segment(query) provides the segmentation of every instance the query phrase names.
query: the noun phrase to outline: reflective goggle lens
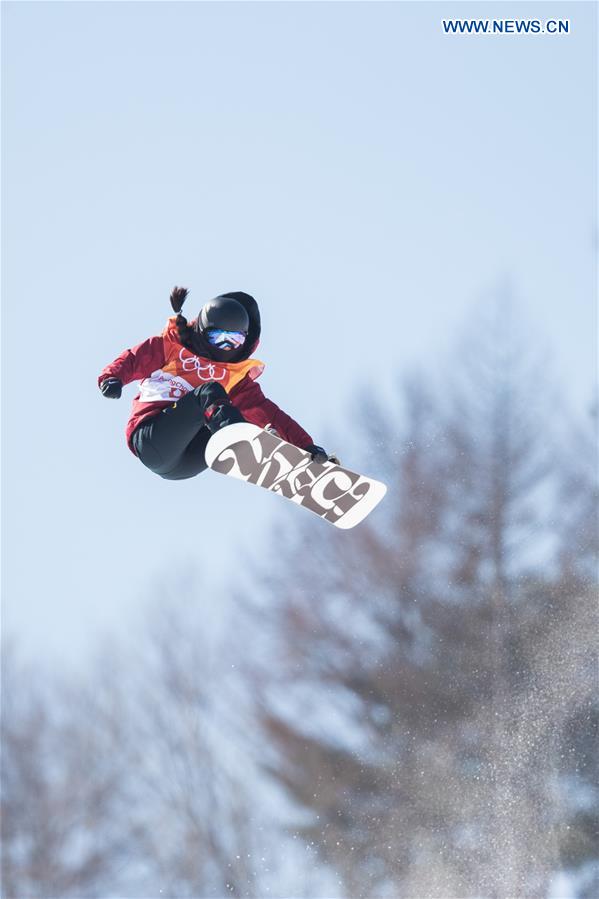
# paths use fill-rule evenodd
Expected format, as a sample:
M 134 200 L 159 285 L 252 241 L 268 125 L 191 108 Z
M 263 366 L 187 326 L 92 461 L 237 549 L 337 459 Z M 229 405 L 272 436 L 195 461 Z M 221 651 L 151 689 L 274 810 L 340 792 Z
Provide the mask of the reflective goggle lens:
M 234 331 L 212 328 L 207 331 L 207 338 L 209 343 L 214 346 L 221 348 L 225 348 L 236 349 L 243 345 L 246 339 L 246 332 L 238 331 Z

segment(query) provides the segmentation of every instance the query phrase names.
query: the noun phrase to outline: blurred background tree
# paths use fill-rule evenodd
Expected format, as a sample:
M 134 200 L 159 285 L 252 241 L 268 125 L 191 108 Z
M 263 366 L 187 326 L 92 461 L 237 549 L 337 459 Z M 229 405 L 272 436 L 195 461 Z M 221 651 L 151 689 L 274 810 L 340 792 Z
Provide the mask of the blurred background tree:
M 2 787 L 1 810 L 2 866 L 2 895 L 9 897 L 69 897 L 105 895 L 117 876 L 127 848 L 127 827 L 122 813 L 128 773 L 124 759 L 118 751 L 127 721 L 116 709 L 109 718 L 97 713 L 112 702 L 102 677 L 95 678 L 93 694 L 85 687 L 71 684 L 63 677 L 32 664 L 22 665 L 13 646 L 4 646 L 2 662 Z
M 551 382 L 548 363 L 512 325 L 508 304 L 496 305 L 484 323 L 476 319 L 437 388 L 423 372 L 401 385 L 402 420 L 380 408 L 373 426 L 390 490 L 385 513 L 350 535 L 308 529 L 273 553 L 277 569 L 264 578 L 277 661 L 264 667 L 260 717 L 267 741 L 280 747 L 270 772 L 312 817 L 300 832 L 342 876 L 347 896 L 465 897 L 546 896 L 555 870 L 597 859 L 597 772 L 591 747 L 597 728 L 595 679 L 597 494 L 592 428 L 584 437 L 560 430 L 559 397 Z
M 187 606 L 193 583 L 176 580 L 172 595 L 162 595 L 148 611 L 147 626 L 126 652 L 104 651 L 86 684 L 78 685 L 40 671 L 20 668 L 10 648 L 4 654 L 2 724 L 2 895 L 16 899 L 60 897 L 105 897 L 116 892 L 126 897 L 254 896 L 257 889 L 253 849 L 259 838 L 260 825 L 243 784 L 243 769 L 231 728 L 240 726 L 243 716 L 227 721 L 227 657 Z
M 274 532 L 267 560 L 256 567 L 253 585 L 230 597 L 216 630 L 206 620 L 205 585 L 177 570 L 167 572 L 168 591 L 157 589 L 146 629 L 104 655 L 81 684 L 21 663 L 10 647 L 3 654 L 2 858 L 3 894 L 8 897 L 201 897 L 285 895 L 427 899 L 548 897 L 556 871 L 587 872 L 576 895 L 590 897 L 598 891 L 596 742 L 599 716 L 596 688 L 597 548 L 596 414 L 572 423 L 551 378 L 549 356 L 516 329 L 509 299 L 504 297 L 471 325 L 450 359 L 435 373 L 416 372 L 399 383 L 392 404 L 363 395 L 352 439 L 364 454 L 345 461 L 381 476 L 391 489 L 380 509 L 355 531 L 341 532 L 301 516 Z

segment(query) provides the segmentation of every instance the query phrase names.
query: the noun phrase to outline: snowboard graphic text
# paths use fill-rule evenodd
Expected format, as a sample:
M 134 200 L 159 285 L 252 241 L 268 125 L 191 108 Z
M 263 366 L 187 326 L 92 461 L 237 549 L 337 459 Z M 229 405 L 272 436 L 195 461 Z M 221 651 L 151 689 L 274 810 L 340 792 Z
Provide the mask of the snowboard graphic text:
M 210 441 L 212 452 L 207 452 L 207 462 L 213 470 L 247 481 L 279 494 L 304 507 L 338 527 L 351 527 L 363 518 L 385 493 L 384 485 L 332 463 L 320 464 L 312 461 L 307 452 L 290 444 L 269 432 L 248 424 L 239 424 L 222 429 Z M 357 515 L 356 507 L 360 502 L 366 507 Z M 370 492 L 379 495 L 369 497 Z M 347 515 L 354 509 L 354 514 Z

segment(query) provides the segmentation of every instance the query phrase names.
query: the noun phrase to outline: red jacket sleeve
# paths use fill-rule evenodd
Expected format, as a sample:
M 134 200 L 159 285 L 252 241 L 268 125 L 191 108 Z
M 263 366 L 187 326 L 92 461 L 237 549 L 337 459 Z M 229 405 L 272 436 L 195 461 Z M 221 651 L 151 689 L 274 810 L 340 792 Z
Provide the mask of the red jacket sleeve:
M 295 421 L 273 402 L 265 397 L 259 385 L 247 376 L 230 393 L 231 400 L 234 404 L 250 422 L 261 427 L 271 425 L 280 435 L 285 440 L 303 449 L 314 443 L 311 436 Z
M 162 367 L 165 362 L 163 338 L 159 335 L 150 338 L 131 349 L 125 350 L 111 363 L 103 369 L 98 379 L 98 384 L 108 377 L 118 378 L 124 384 L 147 377 L 154 371 Z

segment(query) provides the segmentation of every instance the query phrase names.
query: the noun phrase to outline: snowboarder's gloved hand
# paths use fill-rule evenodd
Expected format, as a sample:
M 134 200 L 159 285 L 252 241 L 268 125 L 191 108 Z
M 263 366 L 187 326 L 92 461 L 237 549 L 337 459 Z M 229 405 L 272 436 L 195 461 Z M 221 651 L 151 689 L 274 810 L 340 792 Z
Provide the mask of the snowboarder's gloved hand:
M 330 455 L 321 447 L 313 444 L 305 447 L 305 450 L 311 454 L 312 461 L 322 464 L 328 461 L 332 462 L 335 464 L 340 464 L 338 458 L 334 455 Z
M 222 385 L 217 382 L 208 382 L 194 390 L 208 428 L 213 433 L 229 424 L 246 422 L 246 420 L 242 414 L 232 403 Z
M 110 377 L 103 380 L 100 385 L 100 389 L 103 395 L 108 398 L 121 398 L 123 383 L 117 378 Z

